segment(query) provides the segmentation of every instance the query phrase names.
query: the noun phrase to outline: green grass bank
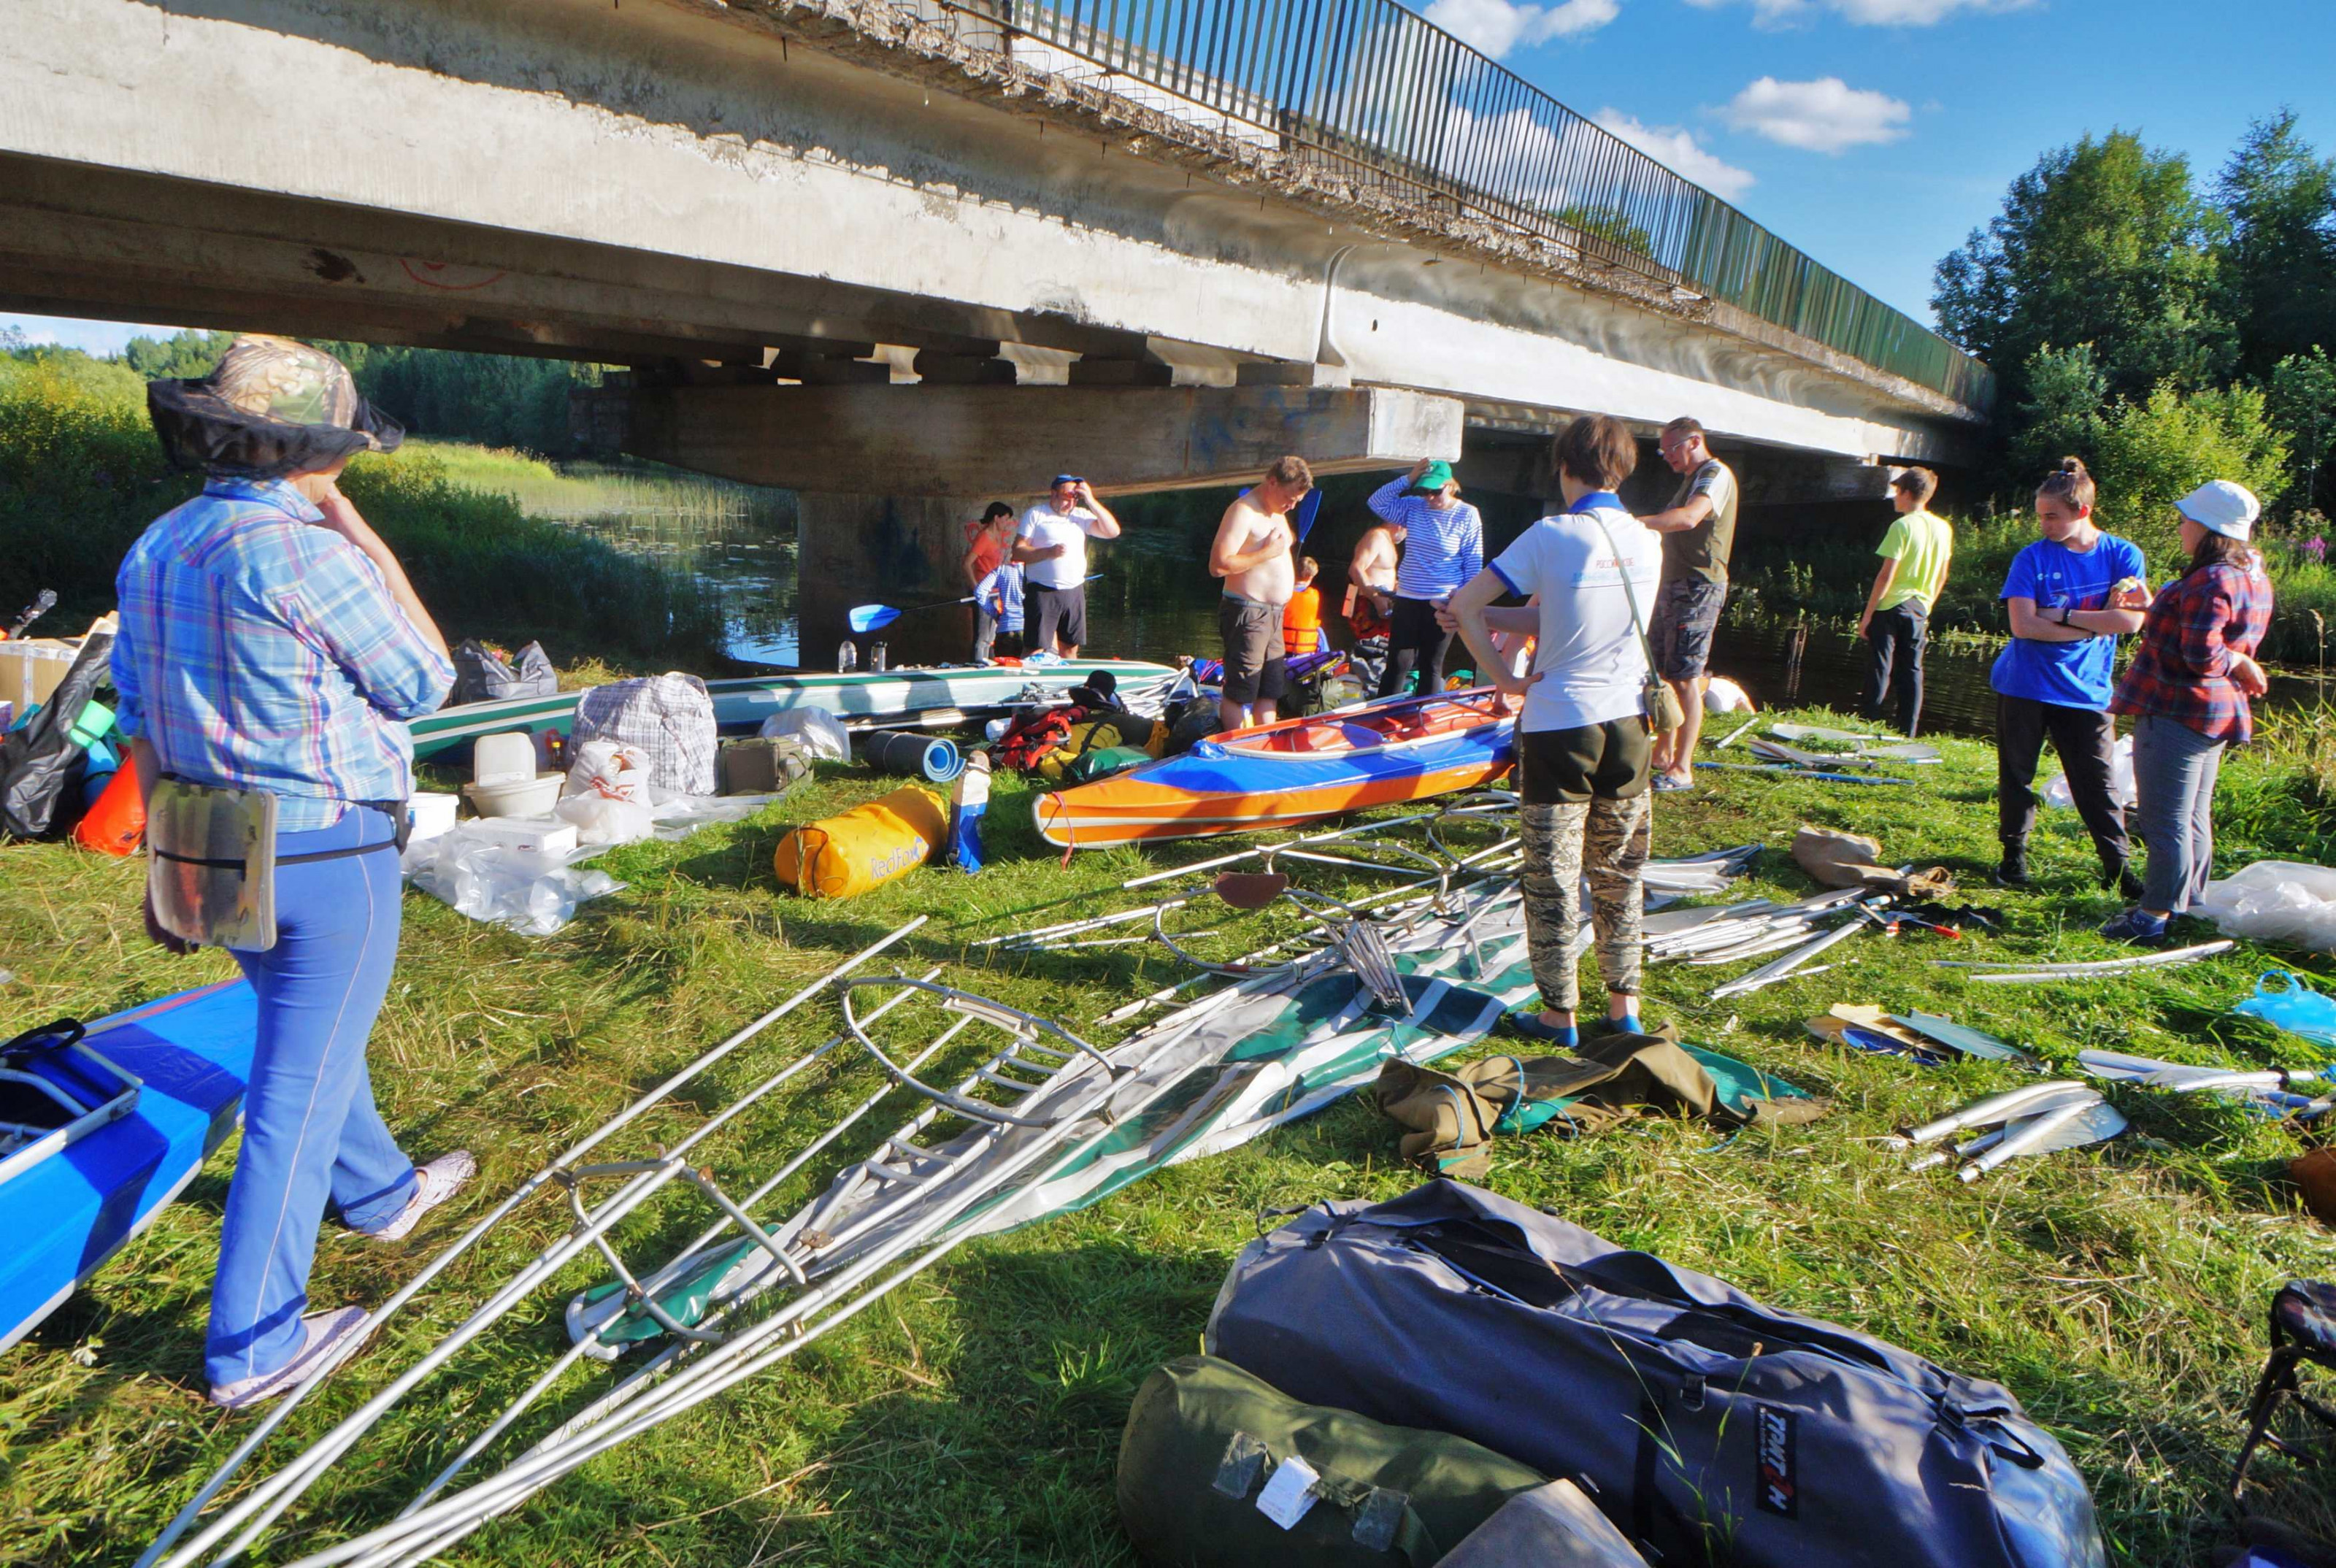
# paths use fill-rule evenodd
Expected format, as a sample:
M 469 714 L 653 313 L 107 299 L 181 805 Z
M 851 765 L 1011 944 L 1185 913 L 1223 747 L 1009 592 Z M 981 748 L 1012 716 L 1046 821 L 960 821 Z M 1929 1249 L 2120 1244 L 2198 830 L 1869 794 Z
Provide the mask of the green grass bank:
M 683 570 L 633 555 L 537 514 L 528 504 L 563 485 L 549 466 L 514 453 L 419 442 L 389 456 L 361 456 L 347 469 L 343 487 L 394 549 L 450 638 L 474 637 L 511 645 L 538 638 L 563 662 L 588 658 L 715 671 L 723 667 L 724 613 L 718 594 Z M 120 364 L 37 353 L 0 356 L 0 600 L 8 615 L 46 587 L 61 597 L 49 626 L 75 633 L 114 603 L 114 575 L 127 549 L 155 517 L 198 492 L 199 479 L 169 470 L 145 415 L 142 381 Z
M 1649 1013 L 1835 1101 L 1814 1126 L 1724 1140 L 1702 1125 L 1654 1122 L 1574 1143 L 1536 1135 L 1504 1143 L 1487 1185 L 1798 1310 L 1860 1326 L 1966 1372 L 2004 1381 L 2067 1446 L 2093 1488 L 2117 1563 L 2202 1564 L 2228 1531 L 2219 1493 L 2263 1347 L 2263 1310 L 2281 1281 L 2336 1273 L 2336 1239 L 2298 1211 L 2277 1173 L 2310 1137 L 2218 1104 L 2113 1090 L 2135 1128 L 2112 1145 L 2014 1165 L 1970 1188 L 1936 1171 L 1910 1176 L 1884 1135 L 2021 1079 L 1997 1063 L 1923 1068 L 1825 1046 L 1800 1026 L 1835 1000 L 1942 1012 L 2034 1049 L 2063 1071 L 2088 1046 L 2204 1062 L 2311 1064 L 2302 1043 L 2226 1011 L 2264 968 L 2293 967 L 2336 986 L 2336 962 L 2260 949 L 2159 974 L 2037 988 L 1976 985 L 1932 959 L 2113 956 L 2089 928 L 2112 912 L 2070 813 L 2051 813 L 2038 838 L 2039 889 L 2009 894 L 1984 885 L 1993 856 L 1993 757 L 1985 745 L 1948 739 L 1916 788 L 1861 788 L 1733 774 L 1657 806 L 1659 854 L 1758 841 L 1769 848 L 1737 895 L 1807 892 L 1784 850 L 1802 820 L 1874 833 L 1891 862 L 1945 863 L 2010 920 L 2000 940 L 1853 938 L 1834 970 L 1714 1006 L 1709 988 L 1748 966 L 1650 969 Z M 1132 1563 L 1113 1514 L 1111 1471 L 1128 1398 L 1153 1365 L 1193 1348 L 1223 1271 L 1270 1208 L 1406 1191 L 1393 1125 L 1353 1100 L 1229 1154 L 1182 1166 L 1074 1216 L 967 1247 L 786 1367 L 607 1457 L 471 1539 L 449 1561 L 504 1565 Z M 839 766 L 761 820 L 608 855 L 626 888 L 540 941 L 477 926 L 411 892 L 399 971 L 371 1053 L 384 1113 L 417 1153 L 467 1144 L 482 1156 L 478 1188 L 397 1248 L 328 1236 L 317 1253 L 316 1300 L 376 1302 L 486 1205 L 647 1085 L 859 947 L 920 912 L 933 917 L 900 962 L 1081 1026 L 1175 972 L 1156 948 L 992 959 L 968 943 L 1018 926 L 1140 902 L 1122 879 L 1212 852 L 1202 846 L 1059 858 L 1036 840 L 1022 785 L 1001 779 L 989 817 L 996 865 L 975 878 L 929 869 L 852 903 L 804 903 L 773 891 L 768 857 L 785 824 L 870 797 L 888 784 Z M 0 1364 L 0 1561 L 46 1565 L 127 1562 L 248 1427 L 203 1403 L 199 1353 L 229 1159 L 223 1152 L 148 1233 Z M 172 960 L 141 939 L 138 865 L 22 844 L 0 853 L 0 1018 L 13 1027 L 114 1010 L 228 972 L 219 955 Z M 317 1493 L 272 1561 L 326 1544 L 353 1510 L 378 1516 L 455 1426 L 507 1399 L 533 1365 L 477 1360 L 404 1413 Z M 2332 803 L 2293 754 L 2240 755 L 2225 768 L 2221 815 L 2224 870 L 2259 857 L 2331 859 Z M 562 1225 L 549 1203 L 454 1271 L 443 1292 L 295 1417 L 292 1435 L 316 1435 Z M 676 1133 L 834 1028 L 824 1003 L 781 1025 L 656 1125 Z M 801 1144 L 843 1103 L 844 1079 L 793 1119 L 758 1123 L 707 1156 L 729 1178 Z M 2336 1522 L 2322 1476 L 2269 1456 L 2252 1506 L 2328 1536 Z M 579 1263 L 521 1317 L 518 1338 L 547 1356 L 564 1344 L 557 1306 L 600 1272 Z

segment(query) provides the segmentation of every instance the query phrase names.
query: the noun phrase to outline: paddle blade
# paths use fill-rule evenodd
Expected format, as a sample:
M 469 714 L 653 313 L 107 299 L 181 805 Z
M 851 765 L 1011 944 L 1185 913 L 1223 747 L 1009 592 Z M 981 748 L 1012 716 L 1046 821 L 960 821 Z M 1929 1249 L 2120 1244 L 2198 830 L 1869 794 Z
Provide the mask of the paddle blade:
M 1302 545 L 1314 524 L 1321 504 L 1322 492 L 1319 487 L 1309 491 L 1296 506 L 1291 519 L 1296 541 Z
M 848 613 L 848 623 L 853 634 L 865 634 L 884 628 L 899 618 L 902 611 L 893 607 L 879 604 L 869 604 L 852 608 Z
M 1212 884 L 1212 891 L 1229 906 L 1238 910 L 1260 910 L 1271 903 L 1288 889 L 1290 881 L 1286 874 L 1278 872 L 1221 872 Z

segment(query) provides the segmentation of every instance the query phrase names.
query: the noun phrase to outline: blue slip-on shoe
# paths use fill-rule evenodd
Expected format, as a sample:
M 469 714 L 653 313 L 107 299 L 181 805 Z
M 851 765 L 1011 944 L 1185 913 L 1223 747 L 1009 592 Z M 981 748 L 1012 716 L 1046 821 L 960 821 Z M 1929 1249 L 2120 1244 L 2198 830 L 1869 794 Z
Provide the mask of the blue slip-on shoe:
M 1656 774 L 1650 786 L 1654 791 L 1667 793 L 1691 791 L 1695 787 L 1691 778 L 1681 778 L 1674 774 L 1666 773 Z
M 1514 1032 L 1528 1039 L 1556 1045 L 1570 1049 L 1577 1047 L 1579 1043 L 1579 1027 L 1560 1027 L 1544 1024 L 1534 1011 L 1507 1014 L 1506 1022 Z
M 2164 946 L 2169 939 L 2167 920 L 2149 914 L 2136 906 L 2098 928 L 2098 934 L 2110 940 L 2137 945 Z

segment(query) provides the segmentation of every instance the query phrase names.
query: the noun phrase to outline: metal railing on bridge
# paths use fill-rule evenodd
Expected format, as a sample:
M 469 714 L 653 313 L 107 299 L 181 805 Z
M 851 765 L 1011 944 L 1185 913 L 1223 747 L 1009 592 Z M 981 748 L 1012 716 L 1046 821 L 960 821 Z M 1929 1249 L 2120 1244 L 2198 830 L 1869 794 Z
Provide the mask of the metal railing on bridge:
M 1169 97 L 1165 108 L 1236 122 L 1224 128 L 1335 165 L 1345 177 L 1395 185 L 1573 248 L 1591 260 L 1710 297 L 1977 409 L 1991 402 L 1993 373 L 1949 342 L 1819 264 L 1728 204 L 1392 0 L 937 0 L 939 5 L 995 30 L 1056 68 L 1077 62 Z

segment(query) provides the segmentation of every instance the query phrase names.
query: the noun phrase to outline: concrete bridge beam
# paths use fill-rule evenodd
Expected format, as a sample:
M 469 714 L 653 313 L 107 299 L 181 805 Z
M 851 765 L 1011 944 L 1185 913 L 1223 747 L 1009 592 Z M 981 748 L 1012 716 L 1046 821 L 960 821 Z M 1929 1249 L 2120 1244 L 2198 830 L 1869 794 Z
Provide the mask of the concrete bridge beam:
M 1322 474 L 1392 468 L 1423 455 L 1454 460 L 1460 456 L 1464 407 L 1458 400 L 1385 388 L 1017 386 L 948 385 L 839 386 L 627 386 L 577 393 L 578 433 L 638 456 L 745 482 L 814 492 L 856 482 L 896 498 L 1028 494 L 1066 466 L 1093 474 L 1099 492 L 1120 493 L 1248 482 L 1278 456 L 1297 453 Z

